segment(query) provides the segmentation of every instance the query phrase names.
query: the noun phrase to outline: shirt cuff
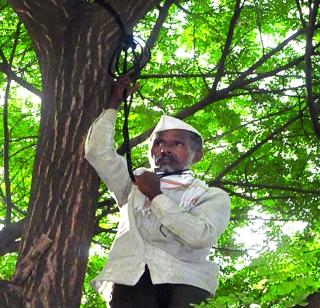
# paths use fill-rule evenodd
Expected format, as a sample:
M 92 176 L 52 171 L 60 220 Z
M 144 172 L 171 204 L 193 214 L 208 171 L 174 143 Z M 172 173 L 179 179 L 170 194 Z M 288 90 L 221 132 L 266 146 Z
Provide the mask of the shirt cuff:
M 113 127 L 115 123 L 117 115 L 117 110 L 113 109 L 110 108 L 103 111 L 99 118 L 101 119 L 101 123 L 102 121 L 107 126 L 111 126 Z

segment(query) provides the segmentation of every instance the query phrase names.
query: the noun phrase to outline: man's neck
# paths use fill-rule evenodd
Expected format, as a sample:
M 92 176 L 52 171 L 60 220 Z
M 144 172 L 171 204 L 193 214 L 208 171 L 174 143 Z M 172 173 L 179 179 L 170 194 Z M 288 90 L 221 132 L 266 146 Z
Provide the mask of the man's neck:
M 167 176 L 174 175 L 190 174 L 193 172 L 189 169 L 180 170 L 169 172 L 167 171 L 163 171 L 158 168 L 155 168 L 154 171 L 158 176 L 160 178 Z

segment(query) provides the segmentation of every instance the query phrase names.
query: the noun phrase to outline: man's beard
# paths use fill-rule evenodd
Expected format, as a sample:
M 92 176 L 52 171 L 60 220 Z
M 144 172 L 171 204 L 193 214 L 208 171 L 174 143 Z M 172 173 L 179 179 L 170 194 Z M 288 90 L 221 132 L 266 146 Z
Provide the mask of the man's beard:
M 178 162 L 176 158 L 170 155 L 164 155 L 162 154 L 157 157 L 155 157 L 155 164 L 160 171 L 165 172 L 172 172 L 179 171 L 177 167 Z

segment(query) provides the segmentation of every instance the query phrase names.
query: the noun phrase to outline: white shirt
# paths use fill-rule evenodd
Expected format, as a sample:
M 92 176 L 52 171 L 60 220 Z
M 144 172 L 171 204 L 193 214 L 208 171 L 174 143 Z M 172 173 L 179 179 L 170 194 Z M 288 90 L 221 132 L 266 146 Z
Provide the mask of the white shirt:
M 206 290 L 213 294 L 217 287 L 218 266 L 208 260 L 210 249 L 227 226 L 230 218 L 230 199 L 226 192 L 218 188 L 207 188 L 199 197 L 192 208 L 188 210 L 179 204 L 186 187 L 171 189 L 161 188 L 162 193 L 154 198 L 150 203 L 147 199 L 130 180 L 125 159 L 117 154 L 113 146 L 114 141 L 116 110 L 108 109 L 103 112 L 90 128 L 86 142 L 85 157 L 95 169 L 114 196 L 120 209 L 120 220 L 117 234 L 110 253 L 109 258 L 101 273 L 93 281 L 93 286 L 103 295 L 106 282 L 111 282 L 129 285 L 135 285 L 143 273 L 147 264 L 150 271 L 151 279 L 154 284 L 167 283 L 186 284 L 195 286 Z M 150 205 L 151 212 L 147 215 L 142 209 L 147 201 Z

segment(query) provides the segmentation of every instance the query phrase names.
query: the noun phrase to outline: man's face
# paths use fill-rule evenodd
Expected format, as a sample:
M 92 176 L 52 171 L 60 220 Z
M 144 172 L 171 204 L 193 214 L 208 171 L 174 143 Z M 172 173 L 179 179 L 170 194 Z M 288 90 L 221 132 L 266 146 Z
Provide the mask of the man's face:
M 165 130 L 167 131 L 158 132 L 155 137 L 151 150 L 151 155 L 154 162 L 155 167 L 159 168 L 161 171 L 168 172 L 180 171 L 190 167 L 195 160 L 196 153 L 191 149 L 190 144 L 190 138 L 188 132 L 184 130 L 177 129 Z

